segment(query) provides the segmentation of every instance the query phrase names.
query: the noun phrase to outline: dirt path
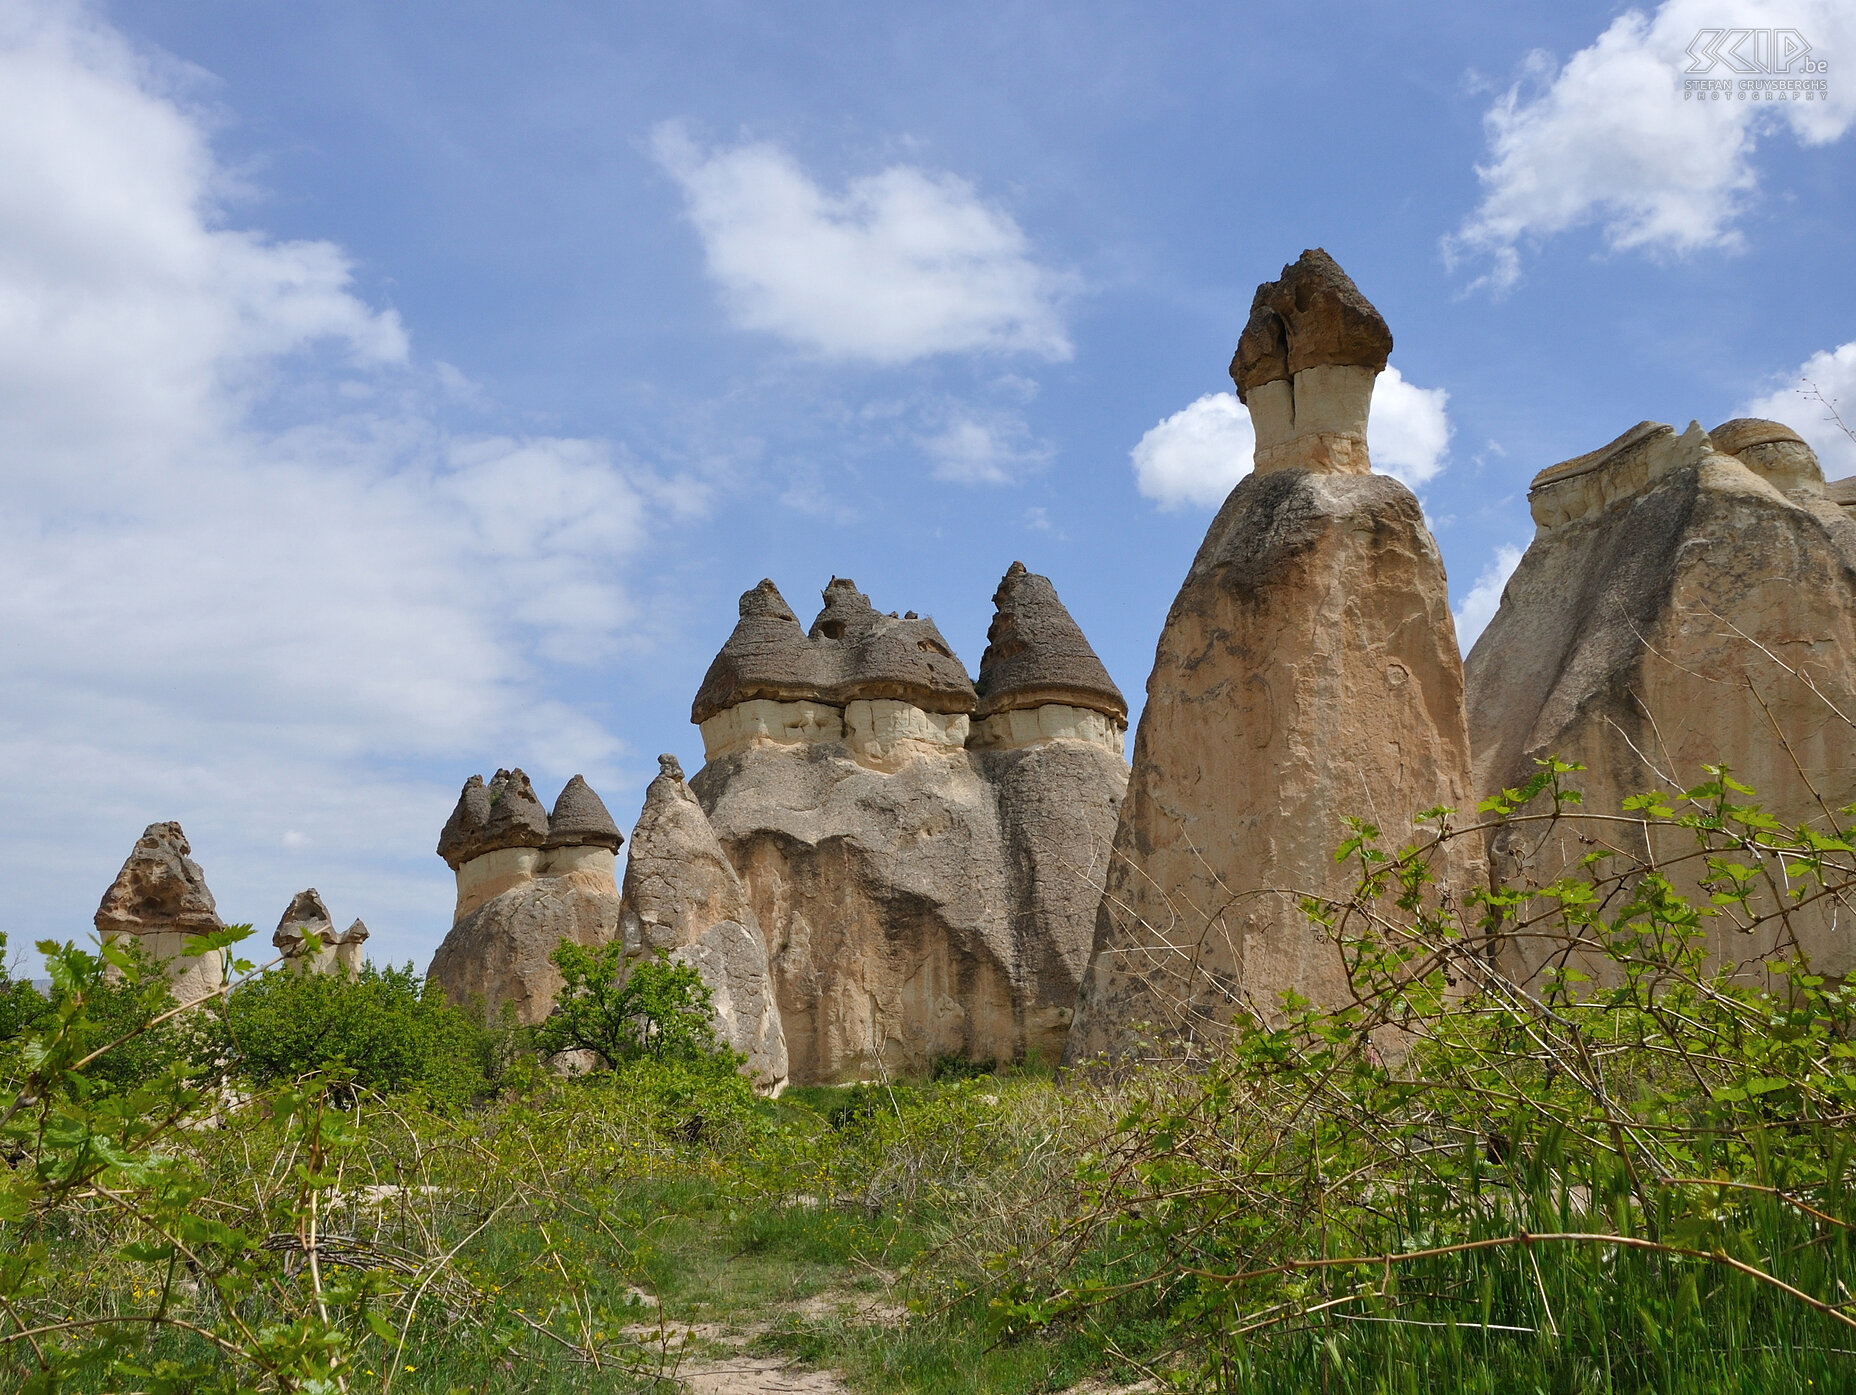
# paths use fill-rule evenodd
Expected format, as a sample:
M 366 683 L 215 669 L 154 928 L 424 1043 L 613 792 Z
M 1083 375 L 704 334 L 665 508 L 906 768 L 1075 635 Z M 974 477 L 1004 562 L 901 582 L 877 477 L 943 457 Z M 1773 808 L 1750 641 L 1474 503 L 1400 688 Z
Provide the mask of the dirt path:
M 796 1369 L 782 1359 L 742 1357 L 712 1364 L 694 1365 L 679 1373 L 685 1389 L 693 1395 L 850 1395 L 849 1388 L 830 1371 Z

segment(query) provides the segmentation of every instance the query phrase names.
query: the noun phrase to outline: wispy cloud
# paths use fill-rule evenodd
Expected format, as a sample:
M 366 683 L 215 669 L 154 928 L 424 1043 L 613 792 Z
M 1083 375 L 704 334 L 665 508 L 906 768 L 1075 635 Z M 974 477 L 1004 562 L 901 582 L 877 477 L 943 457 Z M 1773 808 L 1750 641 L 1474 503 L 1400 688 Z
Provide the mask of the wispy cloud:
M 822 357 L 897 364 L 943 353 L 988 352 L 1066 360 L 1072 353 L 1063 307 L 1078 285 L 1074 276 L 1039 263 L 1016 220 L 957 175 L 901 164 L 850 181 L 840 193 L 828 192 L 780 147 L 763 141 L 705 150 L 678 121 L 656 127 L 651 148 L 682 188 L 691 220 L 703 242 L 708 270 L 738 326 L 773 334 Z
M 1753 28 L 1797 30 L 1819 56 L 1856 54 L 1856 10 L 1842 0 L 1739 0 L 1725 11 L 1715 0 L 1667 0 L 1650 15 L 1630 9 L 1563 65 L 1544 51 L 1529 55 L 1522 76 L 1485 114 L 1489 162 L 1478 166 L 1483 201 L 1444 246 L 1447 260 L 1477 262 L 1485 268 L 1476 282 L 1502 292 L 1519 281 L 1523 244 L 1598 222 L 1609 247 L 1675 254 L 1740 246 L 1739 221 L 1760 181 L 1754 160 L 1760 140 L 1783 129 L 1807 146 L 1841 139 L 1856 118 L 1856 86 L 1832 75 L 1825 100 L 1700 100 L 1684 94 L 1687 69 L 1698 64 L 1687 52 L 1703 31 L 1726 23 Z M 1724 62 L 1709 74 L 1716 79 L 1736 76 Z
M 1519 564 L 1523 554 L 1520 548 L 1506 544 L 1498 546 L 1492 558 L 1453 613 L 1460 649 L 1466 655 L 1498 609 L 1505 586 Z
M 461 432 L 449 417 L 470 384 L 455 368 L 420 365 L 398 316 L 357 292 L 350 257 L 328 241 L 281 242 L 241 225 L 205 130 L 172 91 L 185 77 L 75 6 L 13 4 L 0 9 L 0 380 L 0 472 L 10 503 L 0 514 L 0 627 L 8 634 L 8 662 L 0 672 L 0 758 L 37 800 L 34 822 L 4 852 L 17 929 L 76 934 L 142 823 L 181 817 L 230 915 L 273 914 L 306 878 L 384 931 L 382 953 L 425 952 L 445 927 L 446 875 L 429 846 L 464 773 L 518 759 L 546 775 L 610 772 L 624 749 L 594 718 L 547 697 L 550 673 L 606 657 L 636 619 L 625 567 L 647 545 L 651 520 L 701 507 L 700 491 L 657 478 L 610 442 Z

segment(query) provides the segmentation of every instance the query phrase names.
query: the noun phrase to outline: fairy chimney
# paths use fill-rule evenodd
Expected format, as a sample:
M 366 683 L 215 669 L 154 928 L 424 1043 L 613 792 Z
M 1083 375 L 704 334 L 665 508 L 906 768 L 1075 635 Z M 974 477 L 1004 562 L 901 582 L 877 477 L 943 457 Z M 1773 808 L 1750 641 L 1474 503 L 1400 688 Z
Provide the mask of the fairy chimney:
M 1301 897 L 1343 895 L 1347 873 L 1333 858 L 1353 816 L 1379 824 L 1389 841 L 1407 838 L 1419 811 L 1472 801 L 1462 673 L 1441 559 L 1417 500 L 1401 482 L 1371 471 L 1365 435 L 1373 381 L 1392 347 L 1385 321 L 1326 253 L 1313 249 L 1258 290 L 1231 371 L 1256 428 L 1256 469 L 1228 495 L 1192 563 L 1159 639 L 1066 1060 L 1123 1054 L 1144 1040 L 1188 1044 L 1220 1036 L 1239 1014 L 1275 1015 L 1286 992 L 1329 1005 L 1347 1001 L 1350 990 L 1340 953 L 1302 915 Z M 1480 874 L 1473 854 L 1463 849 L 1443 872 L 1457 885 Z

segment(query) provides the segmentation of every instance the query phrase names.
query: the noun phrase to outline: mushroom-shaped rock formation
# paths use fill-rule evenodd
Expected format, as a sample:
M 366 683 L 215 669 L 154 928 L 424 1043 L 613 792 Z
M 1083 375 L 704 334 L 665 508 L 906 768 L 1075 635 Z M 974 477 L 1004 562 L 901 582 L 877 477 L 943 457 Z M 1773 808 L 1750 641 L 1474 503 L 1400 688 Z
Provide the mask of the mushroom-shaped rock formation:
M 552 820 L 536 797 L 526 773 L 500 769 L 486 787 L 478 775 L 467 781 L 439 842 L 439 853 L 455 870 L 458 892 L 453 925 L 427 971 L 455 1004 L 480 1004 L 491 1013 L 512 1002 L 521 1022 L 536 1023 L 549 1013 L 562 980 L 550 957 L 563 937 L 590 947 L 608 942 L 617 935 L 619 904 L 615 852 L 623 839 L 601 800 L 578 774 L 561 791 Z
M 690 785 L 765 937 L 793 1081 L 815 1083 L 926 1069 L 937 1055 L 1002 1060 L 1060 1056 L 1091 938 L 1109 838 L 1127 777 L 1118 749 L 1126 705 L 1046 581 L 1016 568 L 1000 595 L 1022 598 L 1023 634 L 1001 642 L 1000 694 L 990 743 L 972 732 L 975 688 L 931 618 L 879 612 L 850 579 L 833 578 L 810 632 L 801 632 L 769 582 L 742 598 L 742 618 L 692 709 L 703 731 L 707 762 Z
M 1415 498 L 1399 481 L 1370 472 L 1365 425 L 1373 381 L 1392 343 L 1379 314 L 1324 252 L 1309 252 L 1258 292 L 1231 371 L 1257 430 L 1256 470 L 1231 491 L 1194 559 L 1158 642 L 1067 1060 L 1126 1052 L 1141 1037 L 1187 1041 L 1216 1034 L 1241 1010 L 1272 1014 L 1286 989 L 1327 1005 L 1348 1000 L 1348 979 L 1338 950 L 1306 921 L 1299 896 L 1342 894 L 1348 876 L 1332 856 L 1354 815 L 1390 830 L 1411 828 L 1414 815 L 1438 805 L 1470 808 L 1471 786 L 1461 667 L 1440 556 Z M 1459 887 L 1482 872 L 1466 848 L 1439 878 Z
M 1366 425 L 1373 381 L 1386 365 L 1393 339 L 1384 319 L 1324 249 L 1311 249 L 1283 270 L 1280 280 L 1260 285 L 1229 370 L 1240 400 L 1249 407 L 1255 432 L 1254 470 L 1259 475 L 1286 468 L 1362 474 L 1371 470 L 1366 441 Z
M 330 914 L 316 889 L 310 888 L 296 894 L 285 910 L 272 937 L 272 942 L 285 958 L 287 966 L 300 972 L 325 972 L 333 966 L 338 938 Z
M 176 1000 L 184 1004 L 205 996 L 221 984 L 224 956 L 220 950 L 190 958 L 184 954 L 189 938 L 217 932 L 224 928 L 212 896 L 179 823 L 170 821 L 149 824 L 103 897 L 93 922 L 103 942 L 131 936 L 166 968 Z
M 828 695 L 843 706 L 844 741 L 858 758 L 877 766 L 907 757 L 915 742 L 946 748 L 965 748 L 976 699 L 971 680 L 930 617 L 906 619 L 878 613 L 851 580 L 834 578 L 823 593 L 824 605 L 809 634 L 836 679 Z
M 1042 739 L 1065 737 L 1095 741 L 1120 755 L 1127 714 L 1126 701 L 1046 577 L 1029 572 L 1022 562 L 1013 562 L 993 596 L 995 611 L 975 688 L 979 701 L 969 745 L 977 749 L 1018 746 Z
M 664 951 L 696 968 L 711 992 L 718 1038 L 743 1055 L 760 1088 L 775 1093 L 787 1082 L 787 1051 L 769 968 L 767 946 L 747 894 L 673 755 L 663 755 L 634 831 L 624 879 L 621 924 L 628 952 L 634 956 Z
M 880 764 L 907 754 L 909 743 L 964 747 L 975 700 L 971 679 L 931 619 L 910 614 L 907 618 L 879 613 L 849 579 L 834 578 L 823 592 L 824 607 L 808 633 L 768 579 L 741 597 L 739 623 L 709 668 L 692 706 L 692 720 L 702 728 L 706 758 L 713 759 L 760 744 L 845 743 L 859 758 Z
M 1856 524 L 1827 494 L 1810 448 L 1778 423 L 1741 419 L 1708 432 L 1646 421 L 1598 450 L 1539 472 L 1528 495 L 1537 532 L 1465 664 L 1477 793 L 1485 796 L 1526 781 L 1546 755 L 1586 766 L 1570 780 L 1583 791 L 1583 811 L 1615 815 L 1633 793 L 1700 784 L 1703 765 L 1726 761 L 1767 813 L 1787 823 L 1826 823 L 1826 812 L 1856 801 L 1856 731 L 1829 713 L 1856 711 Z M 1850 907 L 1819 899 L 1789 911 L 1792 932 L 1819 972 L 1844 975 L 1856 968 Z M 1544 839 L 1501 829 L 1490 846 L 1498 875 L 1551 880 L 1588 850 L 1569 826 Z M 1773 948 L 1775 941 L 1737 934 L 1715 921 L 1720 956 L 1742 963 Z M 1509 967 L 1523 978 L 1538 969 L 1539 954 L 1515 945 Z M 1679 856 L 1663 868 L 1685 893 L 1701 891 Z M 1754 912 L 1773 909 L 1762 884 L 1754 887 Z
M 1122 756 L 1126 703 L 1049 581 L 1014 561 L 993 596 L 996 611 L 977 683 L 981 712 L 969 742 L 977 765 L 995 791 L 1011 880 L 1009 893 L 1022 949 L 1013 980 L 1040 1054 L 1053 1061 L 1061 1057 L 1077 993 L 1087 967 L 1111 843 L 1130 774 Z

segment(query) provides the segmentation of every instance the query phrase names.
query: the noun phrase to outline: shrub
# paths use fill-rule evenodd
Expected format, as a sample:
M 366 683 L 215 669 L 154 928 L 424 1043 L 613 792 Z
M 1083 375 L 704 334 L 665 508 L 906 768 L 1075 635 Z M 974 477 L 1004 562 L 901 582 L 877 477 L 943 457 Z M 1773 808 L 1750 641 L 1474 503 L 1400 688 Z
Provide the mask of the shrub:
M 712 995 L 695 969 L 662 953 L 626 965 L 624 944 L 616 942 L 591 950 L 563 939 L 552 957 L 565 979 L 552 1013 L 538 1032 L 538 1043 L 549 1055 L 569 1051 L 591 1051 L 608 1070 L 622 1062 L 640 1059 L 697 1061 L 709 1057 L 724 1057 L 731 1072 L 739 1061 L 718 1042 L 712 1029 Z
M 436 1104 L 455 1109 L 487 1089 L 488 1032 L 446 1001 L 437 985 L 421 980 L 410 966 L 380 969 L 369 963 L 355 976 L 272 971 L 240 984 L 229 996 L 225 1014 L 233 1068 L 257 1086 L 324 1073 L 348 1086 L 388 1094 L 416 1088 Z

